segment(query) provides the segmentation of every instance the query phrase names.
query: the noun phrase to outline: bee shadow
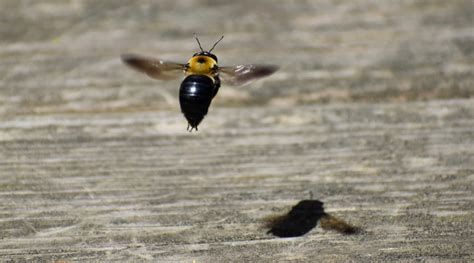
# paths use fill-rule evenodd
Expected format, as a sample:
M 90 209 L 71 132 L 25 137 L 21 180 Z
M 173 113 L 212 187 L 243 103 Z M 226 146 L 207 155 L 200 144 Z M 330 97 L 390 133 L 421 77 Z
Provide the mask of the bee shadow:
M 318 200 L 303 200 L 291 208 L 291 211 L 284 215 L 273 216 L 265 218 L 265 226 L 269 229 L 267 233 L 272 234 L 278 237 L 296 237 L 304 235 L 310 231 L 320 222 L 323 229 L 328 230 L 334 230 L 343 234 L 355 234 L 359 232 L 359 228 L 353 226 L 325 212 L 323 207 L 324 203 Z

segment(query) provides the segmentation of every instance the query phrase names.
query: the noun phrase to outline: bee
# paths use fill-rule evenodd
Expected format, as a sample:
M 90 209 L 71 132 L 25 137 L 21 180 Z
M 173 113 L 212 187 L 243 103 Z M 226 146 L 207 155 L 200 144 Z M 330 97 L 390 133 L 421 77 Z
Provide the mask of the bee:
M 198 38 L 195 33 L 194 36 L 199 46 L 200 52 L 195 53 L 185 64 L 165 61 L 157 58 L 153 58 L 134 54 L 122 54 L 121 58 L 124 63 L 130 67 L 149 76 L 154 79 L 163 80 L 169 80 L 174 79 L 184 74 L 184 78 L 180 85 L 179 96 L 180 108 L 188 123 L 187 131 L 198 130 L 198 126 L 207 114 L 212 100 L 217 94 L 222 83 L 235 86 L 244 85 L 256 80 L 273 74 L 279 67 L 274 65 L 252 64 L 233 66 L 226 66 L 222 67 L 218 66 L 218 58 L 212 52 L 217 45 L 224 37 L 223 35 L 208 51 L 204 51 Z

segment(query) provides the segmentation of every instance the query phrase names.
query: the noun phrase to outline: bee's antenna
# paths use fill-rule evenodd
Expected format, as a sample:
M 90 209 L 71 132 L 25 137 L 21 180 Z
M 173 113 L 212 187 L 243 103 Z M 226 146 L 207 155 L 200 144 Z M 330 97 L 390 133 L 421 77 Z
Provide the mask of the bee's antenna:
M 219 42 L 225 37 L 223 35 L 212 47 L 209 51 L 210 52 L 214 49 Z
M 204 51 L 198 38 L 196 33 L 194 33 L 194 36 L 198 44 L 201 51 L 204 52 Z

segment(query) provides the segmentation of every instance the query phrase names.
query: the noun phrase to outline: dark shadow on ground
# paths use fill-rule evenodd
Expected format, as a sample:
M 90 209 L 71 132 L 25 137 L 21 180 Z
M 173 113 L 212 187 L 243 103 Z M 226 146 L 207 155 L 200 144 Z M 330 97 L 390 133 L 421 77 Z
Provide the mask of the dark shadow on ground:
M 290 212 L 284 215 L 273 216 L 265 219 L 267 228 L 269 228 L 268 232 L 267 232 L 279 237 L 296 237 L 304 235 L 313 229 L 317 224 L 320 221 L 322 228 L 326 230 L 334 230 L 343 234 L 355 234 L 359 232 L 359 228 L 353 226 L 325 212 L 323 207 L 324 203 L 318 200 L 302 200 L 292 208 Z

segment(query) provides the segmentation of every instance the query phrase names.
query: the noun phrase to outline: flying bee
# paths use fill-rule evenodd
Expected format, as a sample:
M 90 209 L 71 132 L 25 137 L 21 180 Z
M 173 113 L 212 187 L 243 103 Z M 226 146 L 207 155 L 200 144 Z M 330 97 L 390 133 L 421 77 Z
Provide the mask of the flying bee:
M 179 95 L 180 107 L 182 112 L 187 120 L 188 124 L 187 130 L 191 132 L 193 129 L 198 130 L 198 126 L 201 122 L 207 113 L 212 100 L 216 95 L 221 85 L 221 81 L 226 84 L 237 86 L 247 84 L 257 79 L 271 75 L 279 68 L 274 65 L 252 64 L 222 67 L 218 66 L 218 61 L 217 56 L 212 53 L 217 44 L 223 39 L 224 35 L 207 51 L 203 50 L 200 42 L 196 35 L 194 35 L 201 51 L 196 53 L 184 64 L 164 61 L 160 59 L 147 57 L 134 54 L 122 54 L 121 58 L 124 63 L 132 68 L 148 75 L 149 77 L 160 80 L 168 80 L 176 78 L 183 74 L 185 77 L 180 86 Z

